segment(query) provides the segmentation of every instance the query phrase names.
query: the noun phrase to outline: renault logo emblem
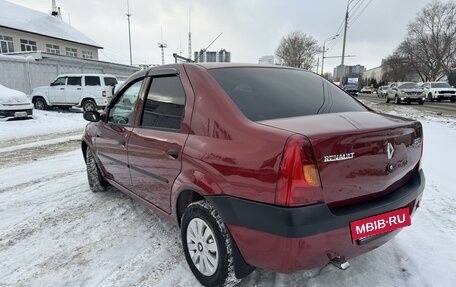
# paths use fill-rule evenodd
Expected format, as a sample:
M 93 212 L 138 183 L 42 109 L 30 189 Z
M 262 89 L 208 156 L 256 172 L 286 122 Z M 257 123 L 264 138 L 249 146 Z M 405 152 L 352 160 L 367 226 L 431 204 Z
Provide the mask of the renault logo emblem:
M 387 144 L 386 151 L 386 155 L 387 153 L 388 160 L 391 160 L 394 154 L 394 149 L 392 144 L 388 142 Z

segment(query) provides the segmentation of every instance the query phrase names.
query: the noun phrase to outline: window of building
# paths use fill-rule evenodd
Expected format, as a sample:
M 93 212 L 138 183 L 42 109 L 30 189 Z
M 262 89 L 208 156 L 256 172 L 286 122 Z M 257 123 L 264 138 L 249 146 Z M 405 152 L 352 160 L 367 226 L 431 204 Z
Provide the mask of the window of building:
M 66 55 L 72 57 L 77 57 L 77 49 L 73 48 L 70 48 L 66 47 Z
M 21 51 L 37 51 L 37 48 L 36 41 L 33 41 L 24 39 L 20 39 L 21 49 Z
M 57 45 L 50 44 L 46 44 L 46 49 L 47 53 L 54 54 L 55 54 L 59 55 L 60 53 L 60 47 Z
M 99 86 L 101 85 L 100 81 L 100 77 L 96 76 L 86 76 L 85 79 L 85 85 L 88 86 Z
M 82 51 L 82 57 L 85 59 L 93 59 L 93 55 L 92 51 Z
M 6 36 L 0 35 L 0 53 L 10 53 L 14 52 L 13 38 L 9 36 Z
M 184 110 L 185 100 L 185 93 L 182 84 L 177 76 L 173 76 L 169 77 L 164 77 L 154 78 L 151 85 L 144 108 L 141 125 L 143 127 L 179 130 L 181 123 Z

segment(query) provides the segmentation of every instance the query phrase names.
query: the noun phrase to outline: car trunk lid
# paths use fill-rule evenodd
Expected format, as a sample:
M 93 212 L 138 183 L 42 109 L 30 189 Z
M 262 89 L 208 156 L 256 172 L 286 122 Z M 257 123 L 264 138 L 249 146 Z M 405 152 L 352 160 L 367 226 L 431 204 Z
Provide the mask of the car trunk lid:
M 324 201 L 331 207 L 343 206 L 379 197 L 392 191 L 404 183 L 417 167 L 421 157 L 422 141 L 422 128 L 419 122 L 388 115 L 384 115 L 370 112 L 352 112 L 348 113 L 336 113 L 270 120 L 258 122 L 261 124 L 294 132 L 306 136 L 311 143 L 315 156 L 320 176 Z

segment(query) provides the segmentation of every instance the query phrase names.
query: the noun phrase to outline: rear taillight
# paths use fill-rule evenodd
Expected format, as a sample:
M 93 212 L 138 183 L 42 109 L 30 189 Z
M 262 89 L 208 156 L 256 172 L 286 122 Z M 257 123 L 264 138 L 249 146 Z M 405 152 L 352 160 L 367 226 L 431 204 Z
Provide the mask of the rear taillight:
M 106 97 L 106 91 L 102 91 L 102 97 Z
M 302 136 L 294 135 L 287 140 L 279 172 L 279 176 L 276 189 L 276 204 L 288 206 L 295 206 L 313 204 L 323 201 L 321 185 L 319 173 L 312 147 L 308 139 Z

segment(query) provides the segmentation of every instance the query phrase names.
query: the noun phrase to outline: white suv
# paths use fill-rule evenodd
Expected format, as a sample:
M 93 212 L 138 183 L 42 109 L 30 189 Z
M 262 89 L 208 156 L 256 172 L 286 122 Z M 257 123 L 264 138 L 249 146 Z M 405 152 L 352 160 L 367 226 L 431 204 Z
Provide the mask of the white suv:
M 456 102 L 456 89 L 447 83 L 445 82 L 427 82 L 422 84 L 422 86 L 424 89 L 425 94 L 427 98 L 431 102 L 435 100 L 439 101 L 444 100 L 449 100 L 452 102 Z
M 34 105 L 35 109 L 46 109 L 55 106 L 64 108 L 68 108 L 72 106 L 82 107 L 84 111 L 95 110 L 106 107 L 113 95 L 114 86 L 118 83 L 116 77 L 112 75 L 100 74 L 68 74 L 59 76 L 48 86 L 39 87 L 32 90 L 31 100 Z

